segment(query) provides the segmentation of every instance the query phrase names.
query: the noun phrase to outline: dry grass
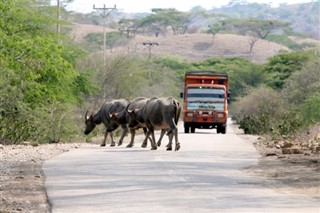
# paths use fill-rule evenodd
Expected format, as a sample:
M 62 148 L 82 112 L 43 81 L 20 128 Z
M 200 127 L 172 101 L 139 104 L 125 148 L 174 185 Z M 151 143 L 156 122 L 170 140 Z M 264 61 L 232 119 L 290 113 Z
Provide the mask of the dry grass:
M 103 31 L 103 27 L 95 25 L 83 24 L 74 23 L 73 28 L 73 29 L 70 33 L 71 37 L 77 42 L 80 42 L 83 38 L 85 36 L 90 33 L 102 33 Z M 110 28 L 106 28 L 106 32 L 111 32 L 116 30 Z
M 189 61 L 202 61 L 214 57 L 235 57 L 239 56 L 244 57 L 254 62 L 261 63 L 265 63 L 268 58 L 276 54 L 281 50 L 288 50 L 288 48 L 279 44 L 263 40 L 258 40 L 253 49 L 252 53 L 249 53 L 249 37 L 229 34 L 219 34 L 215 36 L 214 43 L 211 35 L 198 33 L 196 34 L 172 35 L 156 37 L 138 35 L 131 39 L 127 46 L 117 48 L 112 50 L 112 53 L 107 53 L 110 54 L 126 53 L 135 54 L 142 54 L 149 55 L 149 47 L 142 44 L 144 42 L 155 42 L 159 44 L 151 47 L 151 55 L 165 55 L 181 57 Z M 102 32 L 103 28 L 101 26 L 76 24 L 72 33 L 76 41 L 80 41 L 87 33 L 94 32 Z M 107 29 L 107 32 L 114 31 L 111 29 Z

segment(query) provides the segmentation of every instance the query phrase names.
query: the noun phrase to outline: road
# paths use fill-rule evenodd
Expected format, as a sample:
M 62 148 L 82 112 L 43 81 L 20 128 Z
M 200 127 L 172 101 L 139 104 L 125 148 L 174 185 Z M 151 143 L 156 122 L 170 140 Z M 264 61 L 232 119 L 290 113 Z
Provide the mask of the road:
M 46 187 L 53 213 L 72 212 L 107 212 L 128 213 L 153 212 L 162 213 L 251 212 L 320 212 L 319 205 L 316 200 L 309 199 L 296 195 L 278 193 L 276 189 L 267 187 L 261 183 L 266 181 L 260 177 L 252 176 L 242 169 L 254 165 L 258 162 L 259 156 L 251 142 L 245 141 L 235 133 L 233 128 L 228 125 L 228 133 L 224 135 L 216 134 L 214 130 L 196 130 L 196 134 L 183 134 L 183 128 L 179 126 L 179 139 L 181 143 L 181 150 L 177 152 L 164 150 L 168 138 L 163 141 L 162 147 L 155 151 L 141 148 L 139 142 L 133 149 L 125 148 L 126 144 L 120 147 L 100 147 L 96 145 L 77 149 L 60 155 L 45 162 L 43 168 L 46 178 Z

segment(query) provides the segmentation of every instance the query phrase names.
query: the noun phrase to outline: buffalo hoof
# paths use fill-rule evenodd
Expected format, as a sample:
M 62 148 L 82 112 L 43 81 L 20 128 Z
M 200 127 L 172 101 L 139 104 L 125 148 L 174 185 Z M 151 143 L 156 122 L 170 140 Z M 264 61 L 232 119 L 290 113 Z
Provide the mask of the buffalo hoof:
M 167 151 L 172 151 L 172 146 L 167 146 L 167 150 L 166 148 Z
M 175 148 L 175 151 L 178 151 L 180 148 L 180 143 L 178 143 Z
M 122 144 L 122 142 L 120 142 L 119 141 L 118 146 L 121 146 Z
M 152 146 L 151 150 L 157 150 L 157 146 L 153 147 Z
M 141 146 L 142 148 L 146 148 L 147 146 L 146 142 L 145 144 L 144 142 Z
M 133 146 L 133 144 L 129 144 L 125 147 L 128 148 L 132 148 Z
M 111 143 L 110 147 L 114 147 L 115 145 L 115 143 Z
M 158 142 L 157 145 L 159 148 L 161 146 L 161 142 Z
M 105 147 L 107 145 L 104 143 L 99 146 L 101 147 Z

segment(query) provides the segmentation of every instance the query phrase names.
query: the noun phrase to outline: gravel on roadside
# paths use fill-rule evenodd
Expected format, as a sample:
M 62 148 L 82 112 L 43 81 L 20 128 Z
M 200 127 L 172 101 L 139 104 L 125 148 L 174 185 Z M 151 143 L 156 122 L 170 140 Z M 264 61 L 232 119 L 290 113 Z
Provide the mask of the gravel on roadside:
M 25 142 L 24 145 L 4 145 L 0 144 L 0 213 L 27 212 L 50 212 L 50 205 L 47 199 L 45 187 L 45 177 L 42 170 L 42 165 L 44 161 L 64 152 L 84 146 L 88 146 L 91 144 L 81 143 L 65 143 L 40 145 L 36 143 L 31 143 Z

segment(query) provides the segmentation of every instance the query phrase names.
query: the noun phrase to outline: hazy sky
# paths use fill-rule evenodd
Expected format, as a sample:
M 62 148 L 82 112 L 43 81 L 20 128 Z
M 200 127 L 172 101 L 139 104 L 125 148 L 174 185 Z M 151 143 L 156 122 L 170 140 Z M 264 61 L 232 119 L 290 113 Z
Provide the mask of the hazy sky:
M 118 10 L 125 12 L 151 12 L 150 8 L 175 8 L 180 11 L 188 11 L 195 6 L 201 6 L 206 9 L 211 9 L 215 7 L 220 7 L 228 4 L 231 0 L 74 0 L 73 4 L 67 4 L 67 9 L 79 12 L 85 13 L 89 13 L 93 11 L 93 3 L 97 7 L 103 7 L 104 5 L 109 8 L 116 6 Z M 312 2 L 312 0 L 247 0 L 247 2 L 252 2 L 265 3 L 269 4 L 274 7 L 276 7 L 280 4 L 285 3 L 290 4 L 301 3 Z M 55 4 L 57 0 L 52 0 L 52 3 Z

